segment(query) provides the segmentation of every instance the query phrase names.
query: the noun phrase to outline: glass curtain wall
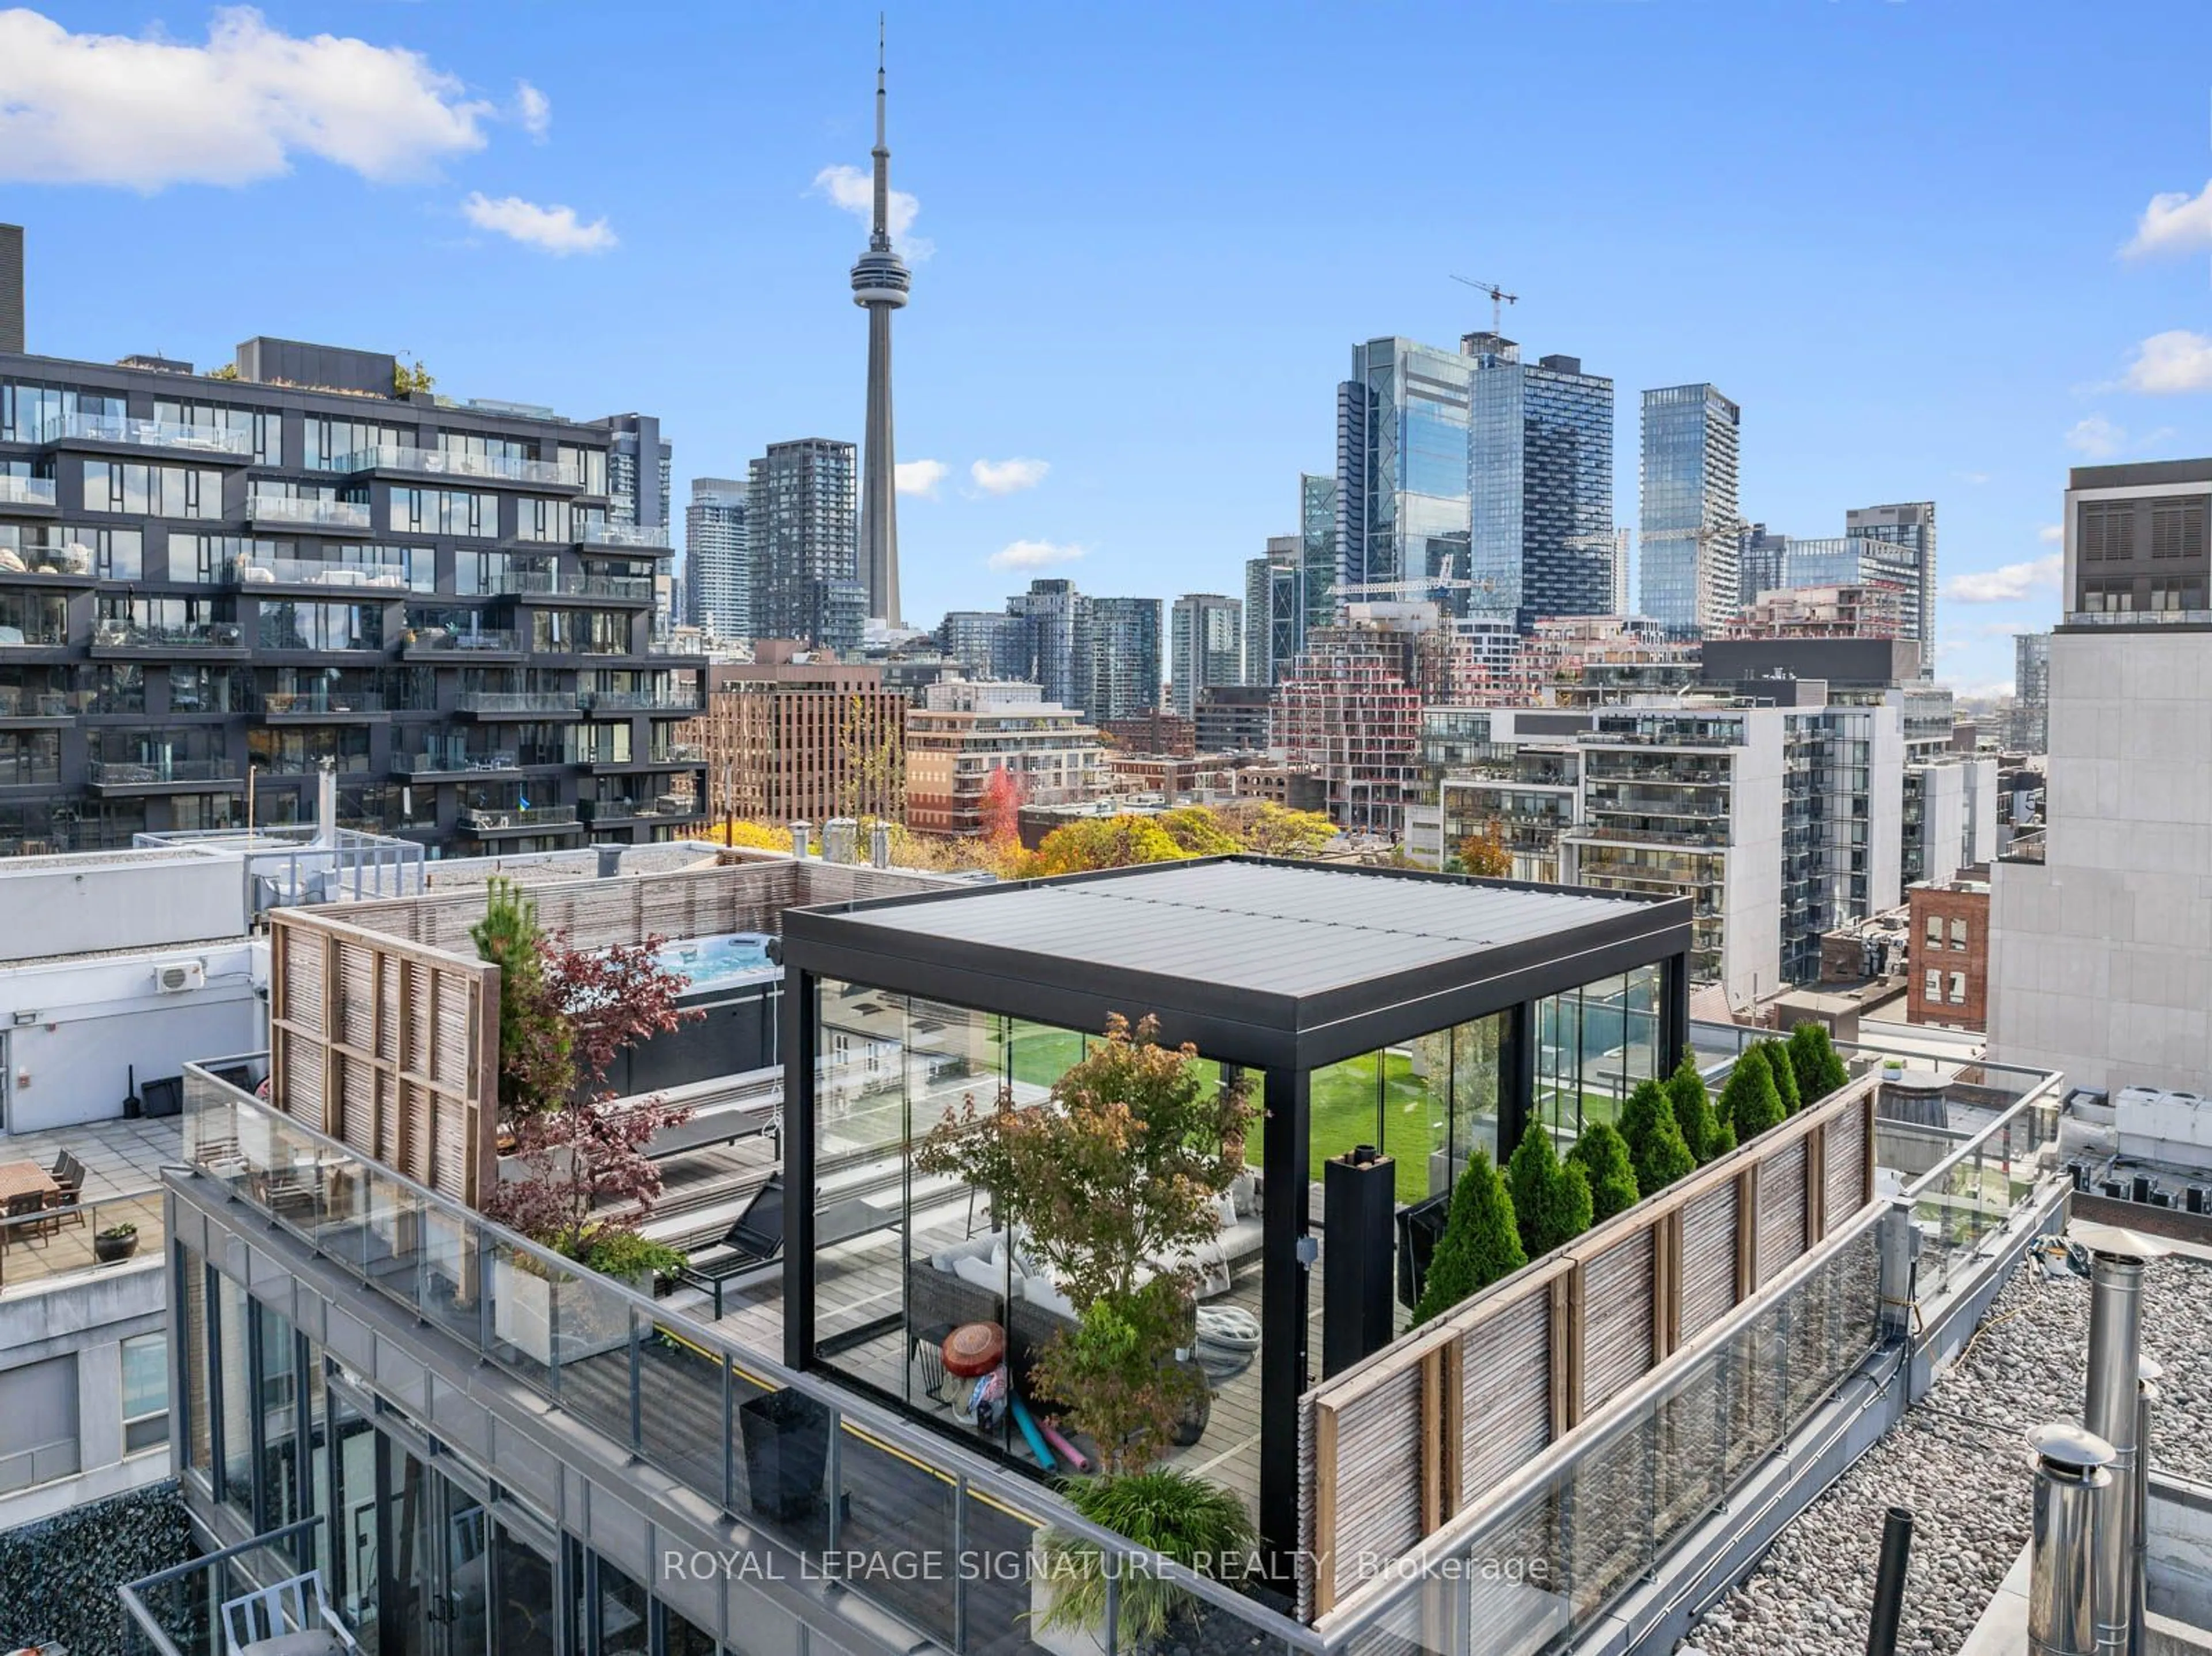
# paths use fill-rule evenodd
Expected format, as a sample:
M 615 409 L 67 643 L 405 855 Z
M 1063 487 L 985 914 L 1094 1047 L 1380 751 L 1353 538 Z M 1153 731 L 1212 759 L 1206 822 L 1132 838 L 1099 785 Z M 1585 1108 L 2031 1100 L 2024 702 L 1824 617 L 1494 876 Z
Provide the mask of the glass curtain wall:
M 262 1532 L 317 1515 L 325 1520 L 301 1541 L 298 1567 L 319 1570 L 330 1602 L 370 1656 L 717 1656 L 716 1642 L 609 1562 L 573 1542 L 563 1562 L 552 1526 L 444 1444 L 429 1460 L 394 1433 L 408 1427 L 398 1415 L 365 1413 L 329 1372 L 324 1350 L 190 1249 L 175 1253 L 185 1312 L 171 1326 L 183 1375 L 186 1442 L 185 1476 Z M 190 1611 L 198 1624 L 190 1648 L 220 1648 L 210 1604 Z
M 1617 977 L 1603 979 L 1539 1002 L 1534 1008 L 1535 1084 L 1530 1119 L 1544 1120 L 1565 1149 L 1591 1120 L 1617 1121 L 1627 1097 L 1638 1082 L 1659 1075 L 1661 970 L 1650 965 Z

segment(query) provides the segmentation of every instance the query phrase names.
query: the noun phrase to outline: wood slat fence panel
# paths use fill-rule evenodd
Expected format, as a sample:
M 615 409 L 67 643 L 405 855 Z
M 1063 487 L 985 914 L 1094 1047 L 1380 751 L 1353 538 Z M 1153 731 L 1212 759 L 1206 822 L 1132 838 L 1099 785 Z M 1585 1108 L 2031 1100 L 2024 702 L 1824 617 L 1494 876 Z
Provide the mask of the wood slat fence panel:
M 1825 1236 L 1859 1213 L 1874 1196 L 1869 1144 L 1877 1082 L 1866 1077 L 1628 1210 L 1305 1394 L 1301 1424 L 1306 1541 L 1300 1580 L 1300 1613 L 1323 1616 L 1356 1586 L 1336 1549 L 1342 1536 L 1372 1563 L 1410 1547 L 1686 1347 Z M 1585 1563 L 1597 1580 L 1633 1565 L 1633 1537 L 1606 1533 Z M 1667 1428 L 1687 1441 L 1705 1428 L 1691 1406 Z M 1696 1484 L 1660 1492 L 1668 1502 L 1695 1502 L 1706 1495 Z

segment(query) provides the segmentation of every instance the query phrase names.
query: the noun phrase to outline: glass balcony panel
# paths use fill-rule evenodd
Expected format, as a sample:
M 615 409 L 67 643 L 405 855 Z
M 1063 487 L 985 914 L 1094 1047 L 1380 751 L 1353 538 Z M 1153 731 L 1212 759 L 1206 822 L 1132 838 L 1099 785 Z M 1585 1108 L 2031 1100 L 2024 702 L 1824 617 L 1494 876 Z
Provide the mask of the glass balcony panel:
M 424 476 L 447 476 L 520 482 L 548 487 L 581 487 L 580 472 L 552 461 L 383 444 L 356 451 L 336 464 L 331 470 L 350 471 L 377 470 L 400 470 Z
M 47 423 L 41 438 L 46 443 L 67 440 L 94 440 L 249 458 L 252 452 L 252 436 L 248 430 L 109 416 L 70 414 Z
M 11 475 L 0 475 L 0 506 L 12 505 L 52 507 L 57 503 L 55 479 Z
M 258 494 L 248 496 L 246 513 L 249 520 L 366 531 L 372 526 L 369 505 L 361 502 Z

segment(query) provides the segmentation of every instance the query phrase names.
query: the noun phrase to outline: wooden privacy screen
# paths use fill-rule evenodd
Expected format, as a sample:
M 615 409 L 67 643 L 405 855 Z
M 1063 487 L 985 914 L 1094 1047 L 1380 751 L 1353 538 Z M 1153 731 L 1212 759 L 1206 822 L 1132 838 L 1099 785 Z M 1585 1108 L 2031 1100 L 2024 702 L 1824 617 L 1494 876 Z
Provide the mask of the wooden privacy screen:
M 529 883 L 522 890 L 538 906 L 540 925 L 581 949 L 638 943 L 653 935 L 672 939 L 743 932 L 778 933 L 781 913 L 788 907 L 902 895 L 943 888 L 945 879 L 909 870 L 785 858 L 742 861 L 659 873 Z M 470 931 L 485 910 L 486 891 L 478 886 L 416 897 L 347 904 L 339 911 L 350 925 L 474 958 Z
M 498 968 L 473 957 L 441 952 L 330 917 L 330 912 L 285 907 L 271 913 L 271 1105 L 434 1190 L 476 1208 L 495 1178 L 498 1059 Z
M 1301 1425 L 1305 1544 L 1301 1558 L 1301 1614 L 1318 1617 L 1682 1349 L 1862 1210 L 1874 1197 L 1873 1124 L 1878 1077 L 1860 1080 L 1605 1223 L 1307 1393 Z

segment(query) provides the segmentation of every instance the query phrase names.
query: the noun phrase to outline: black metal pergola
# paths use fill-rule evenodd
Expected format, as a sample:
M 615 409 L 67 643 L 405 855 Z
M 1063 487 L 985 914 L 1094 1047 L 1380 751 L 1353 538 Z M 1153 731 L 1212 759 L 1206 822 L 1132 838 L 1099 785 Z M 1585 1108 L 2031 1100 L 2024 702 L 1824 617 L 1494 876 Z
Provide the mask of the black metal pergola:
M 1644 967 L 1661 969 L 1658 1044 L 1662 1074 L 1686 1049 L 1691 901 L 1353 866 L 1232 856 L 791 910 L 782 915 L 786 1185 L 783 1326 L 787 1364 L 817 1368 L 814 1294 L 817 981 L 825 977 L 1073 1030 L 1098 1031 L 1111 1014 L 1157 1016 L 1164 1042 L 1191 1042 L 1207 1059 L 1264 1073 L 1260 1531 L 1270 1548 L 1288 1550 L 1298 1534 L 1298 1401 L 1308 1383 L 1310 1085 L 1312 1071 L 1476 1018 L 1507 1014 L 1498 1099 L 1502 1144 L 1518 1142 L 1535 1097 L 1534 1007 L 1544 998 Z

